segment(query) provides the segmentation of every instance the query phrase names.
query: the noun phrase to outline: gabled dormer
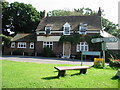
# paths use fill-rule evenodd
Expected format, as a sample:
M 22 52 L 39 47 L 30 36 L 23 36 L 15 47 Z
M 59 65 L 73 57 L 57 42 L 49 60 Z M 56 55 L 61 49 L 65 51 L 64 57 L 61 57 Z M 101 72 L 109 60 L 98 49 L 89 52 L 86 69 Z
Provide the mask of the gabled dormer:
M 46 26 L 45 29 L 45 33 L 46 35 L 50 35 L 51 33 L 51 26 Z
M 87 25 L 89 24 L 85 23 L 80 23 L 79 28 L 79 34 L 86 35 Z
M 63 26 L 63 35 L 70 35 L 70 32 L 71 28 L 69 23 L 67 21 Z

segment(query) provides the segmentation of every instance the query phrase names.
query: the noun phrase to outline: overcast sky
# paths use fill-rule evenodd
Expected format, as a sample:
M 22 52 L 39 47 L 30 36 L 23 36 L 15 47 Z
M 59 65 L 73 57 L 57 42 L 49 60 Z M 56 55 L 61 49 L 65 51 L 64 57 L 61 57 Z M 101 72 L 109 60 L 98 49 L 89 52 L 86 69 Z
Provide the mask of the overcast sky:
M 81 7 L 90 8 L 93 10 L 98 11 L 98 9 L 100 6 L 102 10 L 103 8 L 105 16 L 104 17 L 117 24 L 118 24 L 118 3 L 120 0 L 5 0 L 11 3 L 16 1 L 18 2 L 22 2 L 28 4 L 32 4 L 33 8 L 34 7 L 39 11 L 41 11 L 46 10 L 47 12 L 52 10 L 61 9 L 69 9 L 71 10 L 75 8 L 77 9 L 78 8 L 83 8 Z

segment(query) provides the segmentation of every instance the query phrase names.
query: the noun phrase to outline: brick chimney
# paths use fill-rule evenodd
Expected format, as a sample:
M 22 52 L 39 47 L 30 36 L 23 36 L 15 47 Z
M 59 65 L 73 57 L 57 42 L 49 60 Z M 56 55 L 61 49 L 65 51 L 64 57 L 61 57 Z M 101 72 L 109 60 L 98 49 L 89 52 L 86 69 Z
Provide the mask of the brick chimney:
M 97 15 L 101 16 L 101 8 L 99 6 L 98 14 Z
M 43 17 L 44 19 L 47 15 L 46 10 L 44 10 L 43 13 Z

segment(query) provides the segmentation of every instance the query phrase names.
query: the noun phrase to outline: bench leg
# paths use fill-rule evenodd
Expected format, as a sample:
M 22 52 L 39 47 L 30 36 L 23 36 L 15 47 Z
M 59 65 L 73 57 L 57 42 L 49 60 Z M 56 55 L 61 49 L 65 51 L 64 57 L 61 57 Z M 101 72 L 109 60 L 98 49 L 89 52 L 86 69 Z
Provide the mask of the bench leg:
M 63 78 L 65 76 L 65 72 L 67 71 L 64 70 L 60 71 L 59 69 L 58 76 L 58 77 L 62 76 Z
M 80 72 L 80 74 L 83 74 L 81 73 L 86 74 L 87 70 L 88 69 L 81 69 Z

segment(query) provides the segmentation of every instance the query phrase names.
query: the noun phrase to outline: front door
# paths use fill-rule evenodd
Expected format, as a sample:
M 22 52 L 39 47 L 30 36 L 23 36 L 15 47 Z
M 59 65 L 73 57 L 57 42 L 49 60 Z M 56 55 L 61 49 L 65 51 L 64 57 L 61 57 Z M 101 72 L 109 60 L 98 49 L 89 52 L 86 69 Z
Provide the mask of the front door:
M 71 45 L 71 43 L 67 42 L 65 43 L 63 43 L 63 58 L 70 58 Z

